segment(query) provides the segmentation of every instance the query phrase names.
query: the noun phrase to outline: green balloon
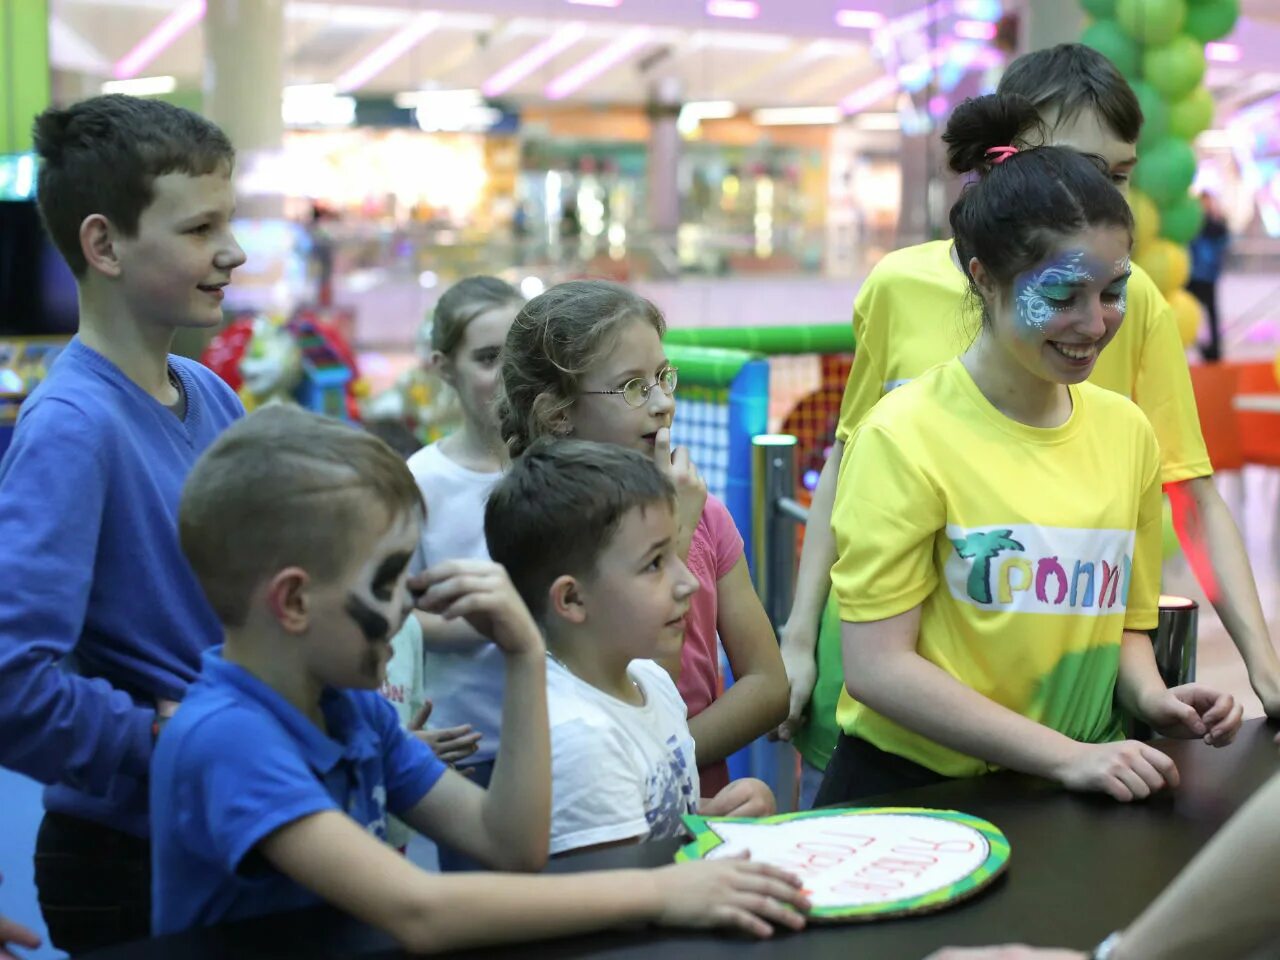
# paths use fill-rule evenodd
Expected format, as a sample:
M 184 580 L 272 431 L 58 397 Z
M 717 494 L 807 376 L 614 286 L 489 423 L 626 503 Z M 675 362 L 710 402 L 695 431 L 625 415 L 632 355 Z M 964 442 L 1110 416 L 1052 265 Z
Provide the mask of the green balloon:
M 1173 136 L 1190 141 L 1212 125 L 1216 109 L 1212 96 L 1204 86 L 1199 86 L 1187 96 L 1173 103 L 1169 110 L 1169 121 L 1168 130 Z
M 1148 49 L 1142 55 L 1143 76 L 1158 91 L 1171 101 L 1175 101 L 1189 94 L 1203 79 L 1206 66 L 1203 46 L 1190 36 L 1181 34 L 1165 45 Z
M 1113 19 L 1115 15 L 1116 0 L 1081 0 L 1083 7 L 1088 14 L 1096 20 Z
M 1179 245 L 1189 244 L 1199 233 L 1204 219 L 1203 207 L 1197 197 L 1188 194 L 1172 205 L 1161 211 L 1161 236 Z
M 1190 145 L 1185 141 L 1169 137 L 1142 152 L 1134 172 L 1134 186 L 1153 200 L 1161 210 L 1161 220 L 1163 224 L 1165 210 L 1172 207 L 1186 195 L 1193 181 L 1196 169 L 1196 157 Z
M 1141 63 L 1141 51 L 1137 43 L 1112 20 L 1103 19 L 1095 22 L 1086 29 L 1081 38 L 1081 42 L 1107 57 L 1124 76 L 1132 76 L 1137 74 Z
M 1173 39 L 1181 30 L 1187 15 L 1185 0 L 1116 0 L 1116 21 L 1138 43 L 1150 46 L 1162 45 Z
M 1185 32 L 1200 42 L 1205 43 L 1221 40 L 1232 32 L 1239 16 L 1239 0 L 1212 0 L 1214 2 L 1199 4 L 1189 9 L 1185 21 Z
M 1138 144 L 1144 146 L 1152 144 L 1165 138 L 1170 130 L 1170 105 L 1157 90 L 1143 80 L 1131 80 L 1130 85 L 1139 102 L 1144 120 Z

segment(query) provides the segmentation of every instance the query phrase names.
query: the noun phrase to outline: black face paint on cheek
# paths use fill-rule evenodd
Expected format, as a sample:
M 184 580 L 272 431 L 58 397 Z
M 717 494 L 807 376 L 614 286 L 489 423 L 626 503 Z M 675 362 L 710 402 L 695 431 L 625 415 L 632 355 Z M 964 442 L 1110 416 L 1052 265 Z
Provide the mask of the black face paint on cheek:
M 390 626 L 386 619 L 374 610 L 370 609 L 364 601 L 353 594 L 349 594 L 344 607 L 345 611 L 356 623 L 364 634 L 367 640 L 372 643 L 387 640 L 390 630 Z

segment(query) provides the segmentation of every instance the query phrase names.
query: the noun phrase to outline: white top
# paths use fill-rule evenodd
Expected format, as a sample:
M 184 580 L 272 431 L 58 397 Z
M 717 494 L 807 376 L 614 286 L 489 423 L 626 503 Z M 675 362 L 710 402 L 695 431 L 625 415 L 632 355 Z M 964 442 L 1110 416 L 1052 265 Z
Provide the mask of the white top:
M 468 470 L 448 458 L 435 442 L 416 453 L 406 462 L 426 502 L 427 516 L 412 567 L 414 573 L 444 560 L 490 559 L 484 533 L 484 510 L 491 490 L 503 474 L 499 472 L 485 473 Z M 505 662 L 500 650 L 490 642 L 463 652 L 426 651 L 424 696 L 433 703 L 430 727 L 449 727 L 468 723 L 482 735 L 477 751 L 463 765 L 493 760 L 498 747 L 505 682 Z
M 382 695 L 391 702 L 396 711 L 402 726 L 407 727 L 425 702 L 423 679 L 423 636 L 421 627 L 416 618 L 410 615 L 399 631 L 391 638 L 392 656 L 386 668 L 386 679 L 381 689 Z M 397 848 L 405 848 L 413 834 L 413 830 L 397 818 L 388 815 L 387 842 Z
M 685 706 L 667 671 L 651 660 L 634 660 L 627 671 L 644 697 L 644 706 L 634 706 L 592 687 L 549 657 L 547 676 L 552 758 L 552 819 L 550 849 L 552 855 L 588 846 L 633 839 L 648 840 L 678 836 L 684 832 L 682 814 L 698 812 L 699 782 L 693 742 L 687 724 Z

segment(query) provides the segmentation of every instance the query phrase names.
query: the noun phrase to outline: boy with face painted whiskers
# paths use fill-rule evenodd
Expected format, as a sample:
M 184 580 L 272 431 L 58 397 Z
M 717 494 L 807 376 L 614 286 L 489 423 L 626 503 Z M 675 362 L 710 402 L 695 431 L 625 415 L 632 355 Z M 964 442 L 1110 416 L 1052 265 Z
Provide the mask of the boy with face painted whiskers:
M 769 920 L 801 927 L 799 882 L 777 870 L 744 862 L 686 865 L 663 869 L 545 878 L 425 873 L 383 843 L 387 814 L 491 867 L 535 871 L 547 862 L 550 813 L 550 766 L 544 640 L 502 567 L 489 561 L 441 562 L 411 581 L 407 572 L 425 511 L 411 472 L 387 446 L 365 432 L 291 407 L 261 410 L 222 435 L 195 467 L 183 494 L 179 520 L 182 546 L 224 628 L 225 643 L 205 653 L 202 673 L 160 739 L 151 773 L 154 896 L 153 933 L 158 934 L 328 902 L 379 928 L 416 953 L 556 936 L 642 920 L 685 926 L 730 925 L 769 935 Z M 376 693 L 390 655 L 390 639 L 413 609 L 417 605 L 448 620 L 463 618 L 502 649 L 507 664 L 501 754 L 487 792 L 447 768 L 422 741 L 400 727 L 393 707 Z

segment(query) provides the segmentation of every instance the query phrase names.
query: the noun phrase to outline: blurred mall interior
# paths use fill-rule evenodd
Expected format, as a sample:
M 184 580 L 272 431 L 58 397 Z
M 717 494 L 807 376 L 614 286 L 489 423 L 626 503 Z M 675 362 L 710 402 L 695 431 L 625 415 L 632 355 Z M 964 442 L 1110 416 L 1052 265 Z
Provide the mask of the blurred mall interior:
M 963 185 L 946 171 L 939 126 L 961 99 L 991 91 L 1018 54 L 1082 38 L 1114 59 L 1135 87 L 1147 118 L 1135 181 L 1141 262 L 1176 308 L 1220 485 L 1245 535 L 1273 638 L 1280 632 L 1277 508 L 1280 490 L 1280 0 L 846 0 L 0 0 L 0 451 L 21 403 L 77 324 L 74 284 L 35 218 L 30 119 L 43 108 L 110 91 L 160 98 L 204 113 L 226 129 L 237 148 L 238 239 L 249 257 L 225 295 L 226 329 L 177 344 L 228 376 L 250 406 L 297 389 L 298 364 L 282 360 L 257 378 L 238 364 L 247 355 L 301 350 L 301 375 L 316 381 L 320 407 L 357 418 L 400 418 L 425 442 L 452 425 L 445 388 L 421 370 L 433 304 L 454 281 L 471 274 L 498 274 L 529 297 L 566 278 L 605 277 L 631 285 L 663 308 L 676 344 L 739 350 L 769 360 L 768 413 L 758 428 L 800 437 L 796 497 L 804 503 L 825 458 L 854 342 L 847 328 L 860 282 L 889 250 L 948 236 L 947 211 Z M 0 772 L 0 911 L 39 924 L 30 886 L 30 834 L 40 814 L 34 785 Z M 1206 362 L 1207 324 L 1188 286 L 1187 246 L 1202 230 L 1201 194 L 1211 195 L 1230 239 L 1219 285 L 1221 349 Z M 1202 603 L 1199 669 L 1261 710 L 1213 609 Z M 1168 558 L 1166 590 L 1205 599 L 1177 553 Z M 744 463 L 726 453 L 720 483 Z M 19 831 L 7 817 L 18 807 L 30 821 Z M 1157 18 L 1176 6 L 1177 24 Z

